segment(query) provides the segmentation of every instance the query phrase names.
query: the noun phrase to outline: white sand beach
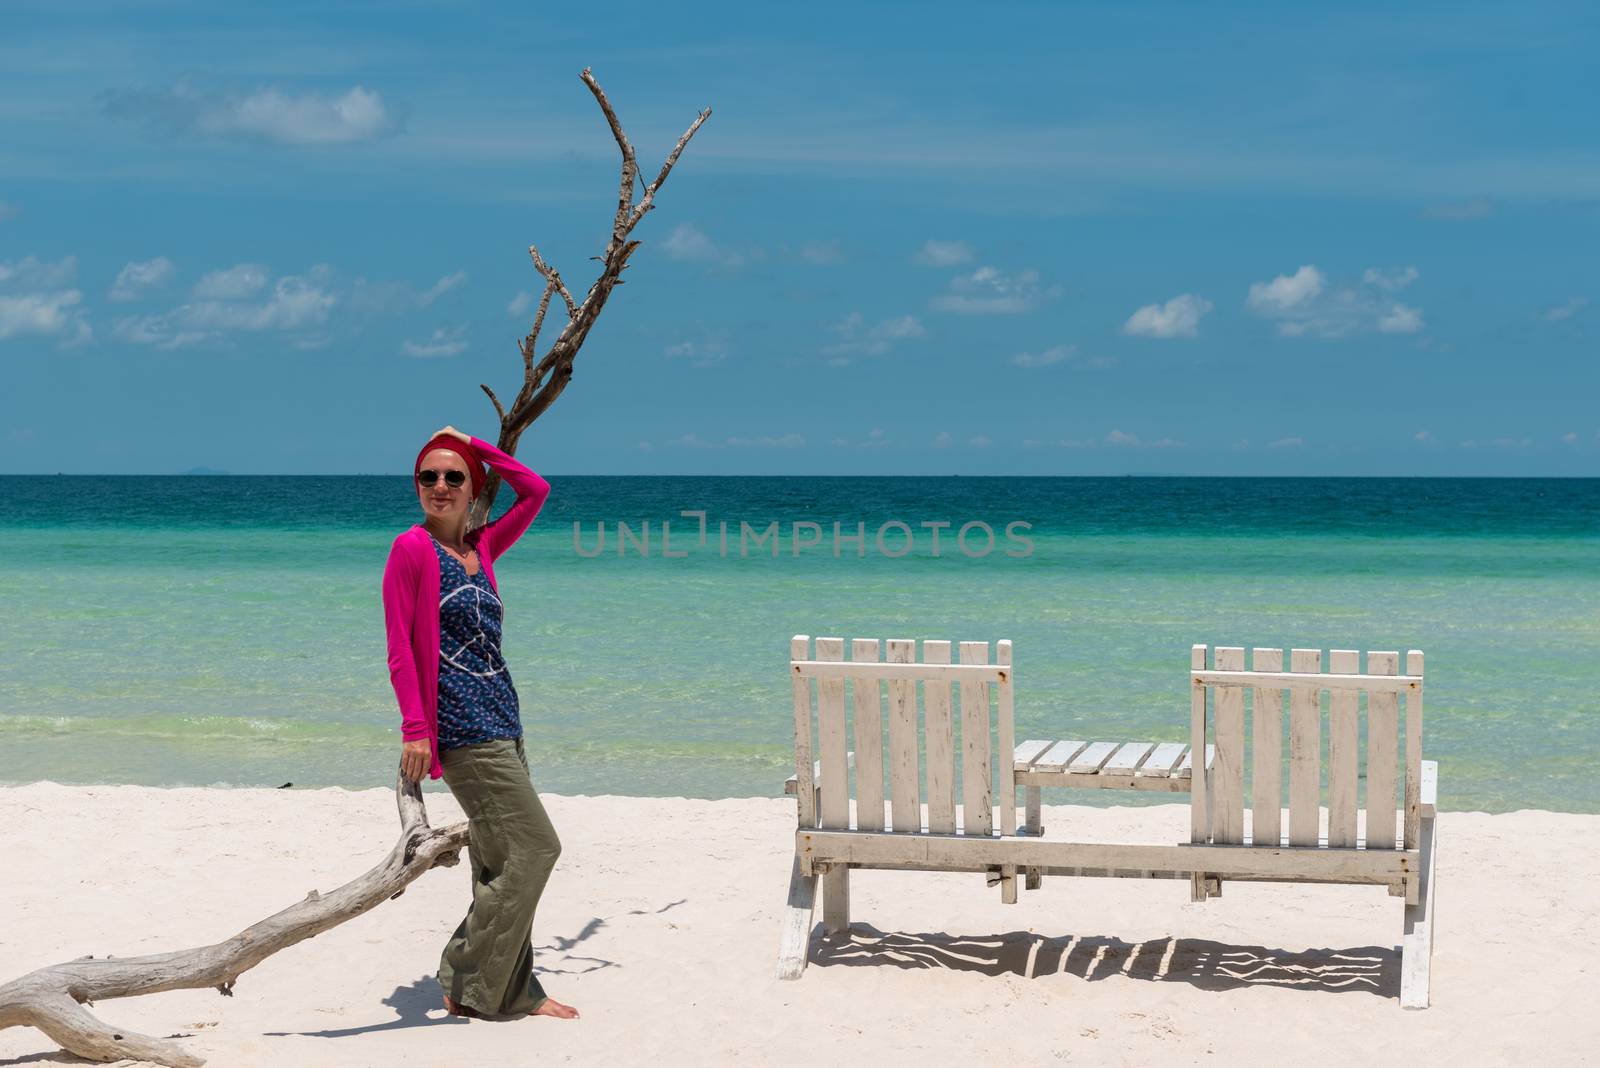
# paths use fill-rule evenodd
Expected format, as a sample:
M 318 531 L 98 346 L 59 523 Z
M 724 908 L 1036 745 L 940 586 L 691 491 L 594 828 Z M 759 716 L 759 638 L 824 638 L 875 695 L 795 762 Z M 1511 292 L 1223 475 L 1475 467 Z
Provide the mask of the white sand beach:
M 546 803 L 565 845 L 533 932 L 546 989 L 582 1010 L 582 1020 L 466 1021 L 445 1017 L 433 977 L 439 951 L 467 905 L 466 865 L 426 873 L 400 899 L 275 956 L 242 976 L 231 999 L 206 989 L 99 1003 L 100 1018 L 156 1035 L 188 1034 L 181 1042 L 215 1066 L 786 1064 L 844 1059 L 866 1064 L 1238 1064 L 1573 1065 L 1594 1063 L 1600 1043 L 1593 941 L 1600 910 L 1600 816 L 1538 812 L 1441 814 L 1432 1009 L 1410 1013 L 1397 1007 L 1401 903 L 1377 888 L 1226 884 L 1222 898 L 1195 906 L 1182 882 L 1051 878 L 1010 907 L 976 875 L 864 872 L 854 876 L 852 938 L 815 946 L 803 979 L 779 983 L 774 968 L 794 830 L 793 801 L 547 796 Z M 390 791 L 70 787 L 46 783 L 1 789 L 0 981 L 85 954 L 126 956 L 218 941 L 306 895 L 353 878 L 381 859 L 399 833 Z M 1186 807 L 1046 807 L 1045 828 L 1051 838 L 1172 842 L 1187 833 Z M 35 1030 L 0 1031 L 0 1065 L 77 1063 Z M 448 794 L 428 794 L 435 826 L 460 818 Z

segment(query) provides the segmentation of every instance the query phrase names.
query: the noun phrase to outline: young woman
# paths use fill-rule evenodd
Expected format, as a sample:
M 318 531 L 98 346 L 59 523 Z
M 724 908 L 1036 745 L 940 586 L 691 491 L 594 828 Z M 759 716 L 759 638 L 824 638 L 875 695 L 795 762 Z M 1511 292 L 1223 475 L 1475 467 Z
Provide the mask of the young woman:
M 538 902 L 560 852 L 560 842 L 531 783 L 524 747 L 518 697 L 501 651 L 502 611 L 493 572 L 494 561 L 524 533 L 550 494 L 546 480 L 489 443 L 446 426 L 417 455 L 414 474 L 423 520 L 394 539 L 382 582 L 390 673 L 402 715 L 401 773 L 410 781 L 441 775 L 469 818 L 469 859 L 472 872 L 472 904 L 442 953 L 438 976 L 450 1015 L 578 1017 L 578 1011 L 547 996 L 532 969 L 531 927 Z M 483 527 L 467 531 L 469 511 L 487 477 L 485 462 L 514 490 L 518 499 L 503 516 Z

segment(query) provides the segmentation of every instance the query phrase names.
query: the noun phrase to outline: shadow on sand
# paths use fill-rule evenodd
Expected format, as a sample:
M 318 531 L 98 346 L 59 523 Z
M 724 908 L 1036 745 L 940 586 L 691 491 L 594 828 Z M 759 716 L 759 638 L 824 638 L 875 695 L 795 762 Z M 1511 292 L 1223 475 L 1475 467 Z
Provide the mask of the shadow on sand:
M 1349 949 L 1311 949 L 1298 952 L 1188 938 L 1166 938 L 1133 944 L 1110 936 L 1068 936 L 1049 938 L 1023 931 L 979 938 L 935 933 L 887 933 L 857 922 L 844 934 L 826 937 L 820 924 L 812 931 L 811 966 L 889 966 L 910 969 L 947 969 L 1034 979 L 1064 973 L 1092 982 L 1116 976 L 1155 982 L 1179 982 L 1207 990 L 1227 990 L 1266 985 L 1336 992 L 1361 992 L 1391 999 L 1399 995 L 1400 956 L 1396 948 L 1371 946 Z
M 416 1027 L 467 1024 L 468 1019 L 446 1015 L 442 1003 L 442 992 L 436 979 L 430 974 L 398 987 L 381 1002 L 395 1010 L 396 1018 L 381 1023 L 345 1028 L 295 1032 L 266 1032 L 271 1037 L 293 1036 L 337 1038 Z M 620 965 L 615 961 L 571 952 L 607 926 L 606 918 L 593 917 L 573 937 L 553 936 L 548 944 L 534 946 L 535 971 L 541 976 L 585 974 Z M 664 912 L 685 902 L 672 901 L 655 912 Z M 645 915 L 644 910 L 634 910 L 631 915 Z

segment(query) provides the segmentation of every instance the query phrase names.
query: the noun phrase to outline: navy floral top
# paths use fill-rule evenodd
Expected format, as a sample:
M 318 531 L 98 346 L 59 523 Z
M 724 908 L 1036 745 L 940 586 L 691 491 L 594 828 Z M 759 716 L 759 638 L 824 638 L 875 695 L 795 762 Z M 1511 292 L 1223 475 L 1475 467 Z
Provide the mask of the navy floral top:
M 439 748 L 443 750 L 499 739 L 514 739 L 522 737 L 518 697 L 501 651 L 503 609 L 480 564 L 476 575 L 468 575 L 463 564 L 433 539 L 440 566 L 440 648 L 438 700 Z

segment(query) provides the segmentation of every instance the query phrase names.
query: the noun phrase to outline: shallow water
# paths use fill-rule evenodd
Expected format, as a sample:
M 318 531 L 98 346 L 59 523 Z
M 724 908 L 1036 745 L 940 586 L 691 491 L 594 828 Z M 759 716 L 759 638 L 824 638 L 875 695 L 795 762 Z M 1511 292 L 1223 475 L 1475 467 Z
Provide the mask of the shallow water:
M 792 764 L 788 639 L 793 633 L 1014 641 L 1018 736 L 1182 740 L 1187 730 L 1190 643 L 1427 651 L 1426 757 L 1440 760 L 1442 808 L 1600 810 L 1593 756 L 1600 751 L 1600 480 L 717 478 L 551 477 L 555 493 L 532 529 L 495 567 L 506 607 L 505 654 L 518 690 L 537 784 L 548 791 L 713 797 L 777 793 Z M 13 478 L 11 507 L 0 519 L 0 743 L 7 752 L 2 781 L 371 786 L 391 782 L 399 743 L 397 710 L 386 672 L 379 581 L 392 538 L 418 518 L 408 480 L 390 477 L 99 477 Z M 955 531 L 971 520 L 990 524 L 997 547 L 979 559 L 960 552 Z M 780 523 L 777 558 L 770 541 L 739 555 L 739 524 Z M 816 523 L 822 543 L 793 552 L 794 523 Z M 704 547 L 683 509 L 705 509 L 710 525 Z M 834 521 L 846 536 L 865 523 L 865 542 L 833 544 Z M 936 558 L 924 522 L 947 521 Z M 662 556 L 661 520 L 671 524 L 673 558 Z M 731 523 L 727 556 L 720 549 L 718 520 Z M 617 521 L 634 534 L 618 557 Z M 593 552 L 600 522 L 608 528 L 605 552 Z M 650 520 L 649 556 L 640 555 L 643 521 Z M 975 527 L 965 543 L 975 553 L 985 542 Z M 1075 792 L 1075 801 L 1128 800 Z

